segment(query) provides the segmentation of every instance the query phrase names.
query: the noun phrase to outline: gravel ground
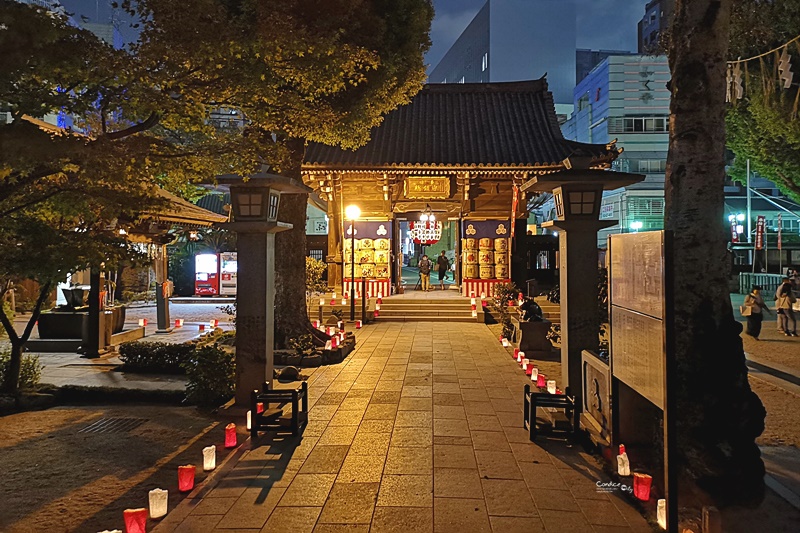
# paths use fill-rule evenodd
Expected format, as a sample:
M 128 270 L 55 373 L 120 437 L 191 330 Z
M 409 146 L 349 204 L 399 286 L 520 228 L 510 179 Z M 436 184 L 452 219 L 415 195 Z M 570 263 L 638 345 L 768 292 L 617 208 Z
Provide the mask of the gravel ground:
M 201 447 L 217 444 L 218 464 L 225 456 L 223 425 L 193 408 L 138 405 L 113 407 L 65 407 L 0 417 L 0 471 L 4 472 L 0 490 L 0 531 L 6 533 L 94 531 L 123 528 L 123 509 L 147 507 L 148 491 L 154 488 L 168 489 L 171 510 L 182 497 L 177 490 L 177 465 L 199 464 L 198 481 L 203 478 Z M 88 433 L 79 431 L 103 417 L 146 419 L 141 425 L 125 433 Z

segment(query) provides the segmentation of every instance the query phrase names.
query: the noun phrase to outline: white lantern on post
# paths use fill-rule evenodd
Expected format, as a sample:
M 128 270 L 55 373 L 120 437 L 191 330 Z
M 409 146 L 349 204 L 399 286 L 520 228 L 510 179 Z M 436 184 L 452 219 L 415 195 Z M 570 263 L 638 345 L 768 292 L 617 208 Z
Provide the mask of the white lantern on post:
M 149 513 L 151 519 L 158 519 L 163 517 L 167 514 L 168 508 L 168 490 L 165 490 L 157 488 L 149 491 Z
M 216 465 L 216 449 L 215 444 L 207 447 L 203 448 L 203 459 L 204 471 L 210 471 L 215 469 Z M 248 411 L 248 421 L 247 428 L 250 429 L 250 411 Z
M 556 394 L 556 381 L 554 380 L 548 380 L 547 383 L 547 390 L 549 394 Z

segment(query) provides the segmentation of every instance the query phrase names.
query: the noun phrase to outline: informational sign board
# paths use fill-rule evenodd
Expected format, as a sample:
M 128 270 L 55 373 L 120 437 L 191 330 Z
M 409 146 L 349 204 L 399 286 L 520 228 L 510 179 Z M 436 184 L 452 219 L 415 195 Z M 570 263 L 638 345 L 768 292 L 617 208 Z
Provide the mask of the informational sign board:
M 616 306 L 611 307 L 611 321 L 613 325 L 613 334 L 611 338 L 611 351 L 613 356 L 612 374 L 663 410 L 664 406 L 664 334 L 662 320 Z
M 663 232 L 644 232 L 638 233 L 611 235 L 609 248 L 611 269 L 609 278 L 612 297 L 611 305 L 648 315 L 657 319 L 663 319 L 664 301 L 664 272 L 663 247 Z

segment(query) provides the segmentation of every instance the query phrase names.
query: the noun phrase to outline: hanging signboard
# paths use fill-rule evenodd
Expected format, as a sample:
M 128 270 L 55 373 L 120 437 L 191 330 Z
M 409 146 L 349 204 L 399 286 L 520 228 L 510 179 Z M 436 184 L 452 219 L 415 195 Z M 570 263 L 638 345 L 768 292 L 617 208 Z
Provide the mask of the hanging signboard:
M 780 214 L 778 215 L 777 224 L 777 248 L 779 251 L 782 250 L 782 215 Z
M 735 220 L 731 222 L 731 242 L 733 243 L 737 243 L 739 242 L 739 238 L 737 228 L 737 223 Z
M 425 177 L 409 176 L 404 181 L 404 196 L 409 199 L 446 199 L 450 197 L 450 177 Z
M 759 215 L 757 218 L 756 228 L 755 245 L 755 250 L 763 250 L 764 248 L 765 217 L 763 215 Z

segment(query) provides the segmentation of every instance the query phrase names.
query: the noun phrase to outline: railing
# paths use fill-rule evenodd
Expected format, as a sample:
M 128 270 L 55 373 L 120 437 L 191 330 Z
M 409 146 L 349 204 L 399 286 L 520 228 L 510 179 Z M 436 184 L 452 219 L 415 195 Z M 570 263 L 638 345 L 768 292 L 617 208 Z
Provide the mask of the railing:
M 769 295 L 775 292 L 785 276 L 777 274 L 753 273 L 744 272 L 739 274 L 739 293 L 747 295 L 755 284 L 763 288 L 763 293 Z

